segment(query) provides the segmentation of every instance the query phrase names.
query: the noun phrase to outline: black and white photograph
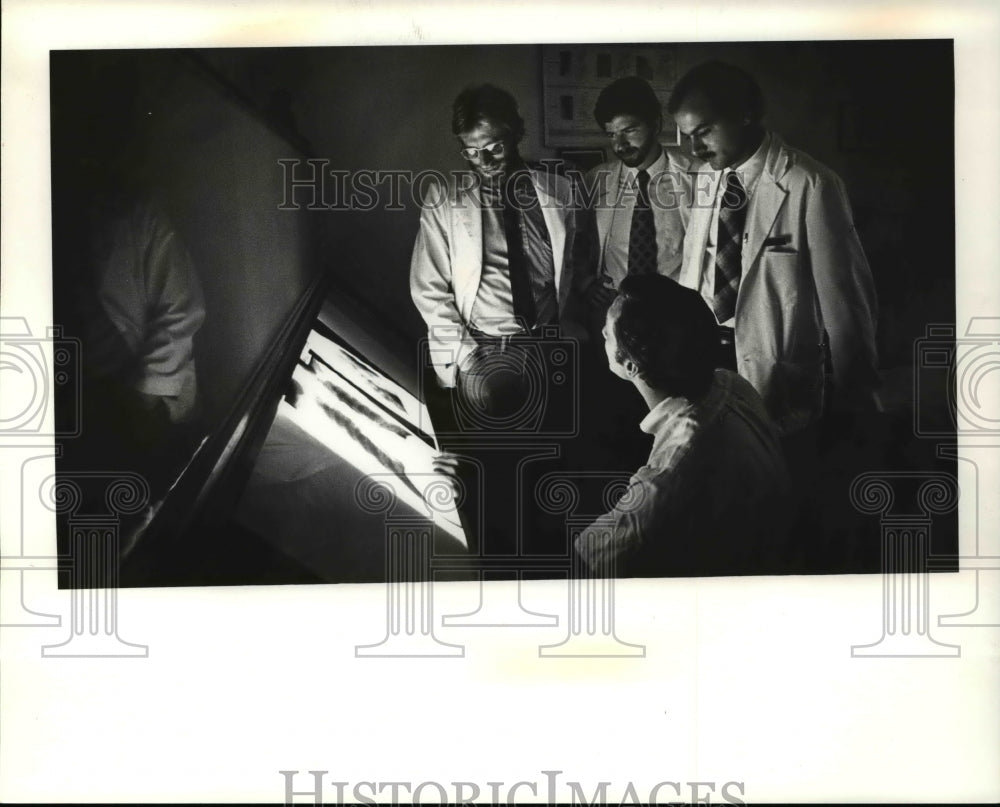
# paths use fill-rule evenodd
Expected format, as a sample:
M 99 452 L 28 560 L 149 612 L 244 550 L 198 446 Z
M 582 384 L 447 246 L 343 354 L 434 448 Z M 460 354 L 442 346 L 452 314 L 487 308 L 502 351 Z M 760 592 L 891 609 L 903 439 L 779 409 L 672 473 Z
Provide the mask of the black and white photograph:
M 363 518 L 362 486 L 378 468 L 398 477 L 384 492 L 434 524 L 435 507 L 420 503 L 398 431 L 421 449 L 423 474 L 446 497 L 466 560 L 446 564 L 476 580 L 501 558 L 517 574 L 649 577 L 882 572 L 879 523 L 854 505 L 852 486 L 866 471 L 914 476 L 896 495 L 916 498 L 922 472 L 954 478 L 956 463 L 914 432 L 913 424 L 947 432 L 952 421 L 947 383 L 915 385 L 912 348 L 929 324 L 955 321 L 954 135 L 947 119 L 929 128 L 927 111 L 954 105 L 953 42 L 936 40 L 453 46 L 52 51 L 51 72 L 54 315 L 65 337 L 80 345 L 80 376 L 57 399 L 57 421 L 83 420 L 83 433 L 60 440 L 63 476 L 126 468 L 144 478 L 147 504 L 129 517 L 118 548 L 120 585 L 385 582 L 393 565 L 383 517 Z M 926 556 L 957 556 L 957 511 L 935 513 Z M 302 414 L 323 384 L 335 395 L 337 435 Z M 105 495 L 94 487 L 62 525 L 68 555 L 72 521 Z M 273 513 L 256 483 L 263 478 L 284 491 Z M 570 156 L 598 146 L 607 159 L 585 168 Z M 295 519 L 309 525 L 296 537 L 264 526 Z M 269 462 L 276 447 L 297 462 L 283 472 Z M 284 424 L 294 409 L 298 447 Z M 418 573 L 433 576 L 434 553 Z
M 136 11 L 115 35 L 111 3 L 75 33 L 47 1 L 45 35 L 17 4 L 18 49 L 4 57 L 4 99 L 24 102 L 48 128 L 23 139 L 4 115 L 5 145 L 2 445 L 4 461 L 4 630 L 24 671 L 41 663 L 50 686 L 78 662 L 115 668 L 131 698 L 146 697 L 127 667 L 178 676 L 197 701 L 221 689 L 231 662 L 245 679 L 204 723 L 184 706 L 148 727 L 161 738 L 233 733 L 233 711 L 252 703 L 262 737 L 293 731 L 324 679 L 320 670 L 280 679 L 250 659 L 325 666 L 336 691 L 316 714 L 358 738 L 354 745 L 313 728 L 274 752 L 233 739 L 225 760 L 235 785 L 206 770 L 146 793 L 137 774 L 117 784 L 92 765 L 85 790 L 44 784 L 35 757 L 6 749 L 10 761 L 31 767 L 24 785 L 0 787 L 15 800 L 430 801 L 713 802 L 948 799 L 1000 792 L 981 755 L 942 744 L 959 717 L 994 750 L 996 707 L 959 690 L 995 670 L 1000 574 L 995 518 L 998 315 L 995 197 L 979 192 L 997 157 L 979 159 L 982 126 L 997 134 L 996 56 L 997 15 L 976 6 L 932 23 L 858 29 L 845 15 L 770 28 L 744 5 L 705 11 L 715 28 L 638 3 L 650 25 L 585 4 L 551 4 L 577 21 L 563 31 L 539 24 L 544 11 L 476 7 L 457 36 L 446 8 L 414 10 L 411 25 L 376 7 L 303 5 L 286 19 L 249 1 L 204 14 L 165 4 L 162 30 Z M 650 719 L 670 736 L 658 758 L 648 734 L 595 755 L 580 706 L 622 696 L 626 731 Z M 568 746 L 534 737 L 511 759 L 494 739 L 446 758 L 461 734 L 522 732 L 537 716 Z M 899 756 L 878 753 L 926 690 L 937 698 Z M 370 724 L 392 715 L 406 726 L 381 749 Z M 459 703 L 485 710 L 448 734 Z M 709 740 L 732 717 L 747 738 Z M 755 733 L 774 740 L 785 761 L 770 763 Z M 216 671 L 201 670 L 212 646 L 230 659 Z M 854 764 L 856 776 L 830 786 L 831 770 Z M 874 713 L 874 738 L 852 745 Z M 12 712 L 18 726 L 34 719 L 27 704 Z M 415 726 L 427 724 L 437 741 L 419 743 Z M 437 692 L 452 676 L 463 694 Z

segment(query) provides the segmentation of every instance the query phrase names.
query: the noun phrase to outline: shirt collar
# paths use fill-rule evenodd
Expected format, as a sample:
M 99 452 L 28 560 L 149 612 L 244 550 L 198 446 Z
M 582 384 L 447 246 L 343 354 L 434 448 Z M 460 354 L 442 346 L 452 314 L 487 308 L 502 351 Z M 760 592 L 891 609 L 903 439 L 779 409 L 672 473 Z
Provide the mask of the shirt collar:
M 501 183 L 495 184 L 476 183 L 483 203 L 488 205 L 499 204 L 504 187 L 507 183 L 512 182 L 511 189 L 520 196 L 525 197 L 536 194 L 537 190 L 534 184 L 534 179 L 528 167 L 523 164 L 507 175 Z
M 639 427 L 644 433 L 655 434 L 662 433 L 665 426 L 672 420 L 679 417 L 696 415 L 700 418 L 708 418 L 714 416 L 724 402 L 732 385 L 732 377 L 736 374 L 718 368 L 714 374 L 712 383 L 704 396 L 694 401 L 682 396 L 667 397 L 654 407 L 641 421 Z
M 668 159 L 666 149 L 661 146 L 661 152 L 658 158 L 649 166 L 645 169 L 649 175 L 651 179 L 661 173 L 667 170 L 668 166 Z M 622 179 L 627 182 L 634 181 L 638 172 L 637 168 L 623 165 Z
M 639 427 L 643 432 L 654 435 L 661 431 L 666 423 L 683 413 L 692 406 L 691 400 L 677 395 L 676 397 L 667 397 L 650 410 L 640 423 Z
M 731 170 L 739 174 L 748 195 L 752 194 L 755 187 L 763 171 L 770 144 L 770 134 L 766 132 L 757 150 L 741 164 L 732 169 L 724 169 L 722 176 Z

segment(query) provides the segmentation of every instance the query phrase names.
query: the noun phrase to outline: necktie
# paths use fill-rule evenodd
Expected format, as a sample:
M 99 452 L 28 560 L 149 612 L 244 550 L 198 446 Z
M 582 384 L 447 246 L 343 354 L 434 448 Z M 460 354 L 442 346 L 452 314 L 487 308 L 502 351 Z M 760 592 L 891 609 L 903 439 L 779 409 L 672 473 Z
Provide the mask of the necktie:
M 649 201 L 648 187 L 650 178 L 647 171 L 641 170 L 637 173 L 638 185 L 638 193 L 632 215 L 628 253 L 628 274 L 655 273 L 657 264 L 657 249 L 653 216 Z
M 735 172 L 729 171 L 724 179 L 725 185 L 718 218 L 716 265 L 713 307 L 718 322 L 723 323 L 734 316 L 738 291 L 742 272 L 742 242 L 746 215 L 747 195 L 739 175 Z
M 531 329 L 535 324 L 536 314 L 528 265 L 524 250 L 521 226 L 521 213 L 514 192 L 516 182 L 531 181 L 527 174 L 514 174 L 504 183 L 502 200 L 504 229 L 508 248 L 508 266 L 511 285 L 515 318 L 521 318 L 524 328 Z

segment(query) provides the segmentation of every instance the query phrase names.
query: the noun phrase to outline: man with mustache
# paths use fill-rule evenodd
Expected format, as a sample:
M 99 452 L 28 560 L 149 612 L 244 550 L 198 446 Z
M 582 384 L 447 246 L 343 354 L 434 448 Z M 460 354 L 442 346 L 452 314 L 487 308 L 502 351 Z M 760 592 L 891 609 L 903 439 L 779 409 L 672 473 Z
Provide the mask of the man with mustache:
M 582 418 L 593 445 L 593 459 L 608 468 L 632 469 L 648 452 L 645 437 L 630 425 L 641 418 L 642 403 L 607 376 L 602 333 L 608 308 L 624 278 L 633 275 L 657 274 L 676 278 L 681 266 L 684 234 L 691 205 L 693 183 L 699 164 L 676 149 L 664 148 L 660 142 L 663 120 L 661 104 L 649 83 L 636 75 L 617 79 L 602 90 L 595 104 L 594 119 L 606 135 L 615 158 L 592 169 L 584 179 L 585 224 L 576 244 L 577 287 L 584 302 L 590 342 L 584 353 Z
M 873 278 L 856 232 L 844 183 L 833 171 L 799 150 L 793 149 L 762 125 L 764 98 L 754 78 L 738 67 L 711 61 L 691 69 L 675 86 L 667 106 L 695 156 L 707 163 L 699 179 L 684 246 L 684 263 L 678 279 L 681 284 L 699 290 L 715 314 L 720 330 L 719 366 L 737 371 L 754 385 L 786 438 L 814 426 L 831 406 L 851 413 L 870 408 L 878 376 L 875 337 L 877 308 Z
M 693 176 L 699 164 L 677 150 L 663 148 L 659 141 L 663 122 L 660 102 L 649 84 L 637 75 L 617 79 L 601 91 L 594 109 L 595 120 L 608 137 L 611 149 L 617 159 L 601 164 L 587 175 L 585 189 L 591 196 L 587 258 L 581 261 L 583 276 L 579 282 L 592 309 L 592 335 L 598 343 L 606 311 L 622 279 L 629 274 L 656 273 L 675 278 L 681 266 L 684 233 L 689 213 Z

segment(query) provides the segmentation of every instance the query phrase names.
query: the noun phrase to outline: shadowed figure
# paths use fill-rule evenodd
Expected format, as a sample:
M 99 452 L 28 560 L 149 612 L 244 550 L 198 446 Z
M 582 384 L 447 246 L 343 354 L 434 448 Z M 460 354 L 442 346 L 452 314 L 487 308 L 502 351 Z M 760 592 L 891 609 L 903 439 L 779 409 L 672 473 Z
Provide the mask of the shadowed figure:
M 133 471 L 142 475 L 150 486 L 152 511 L 184 466 L 205 433 L 194 358 L 194 339 L 205 317 L 201 287 L 187 251 L 146 176 L 146 130 L 153 116 L 139 93 L 138 67 L 126 56 L 110 55 L 88 62 L 89 71 L 53 70 L 52 120 L 54 315 L 65 336 L 81 340 L 80 397 L 56 399 L 56 417 L 66 419 L 79 409 L 83 434 L 64 441 L 60 473 Z

